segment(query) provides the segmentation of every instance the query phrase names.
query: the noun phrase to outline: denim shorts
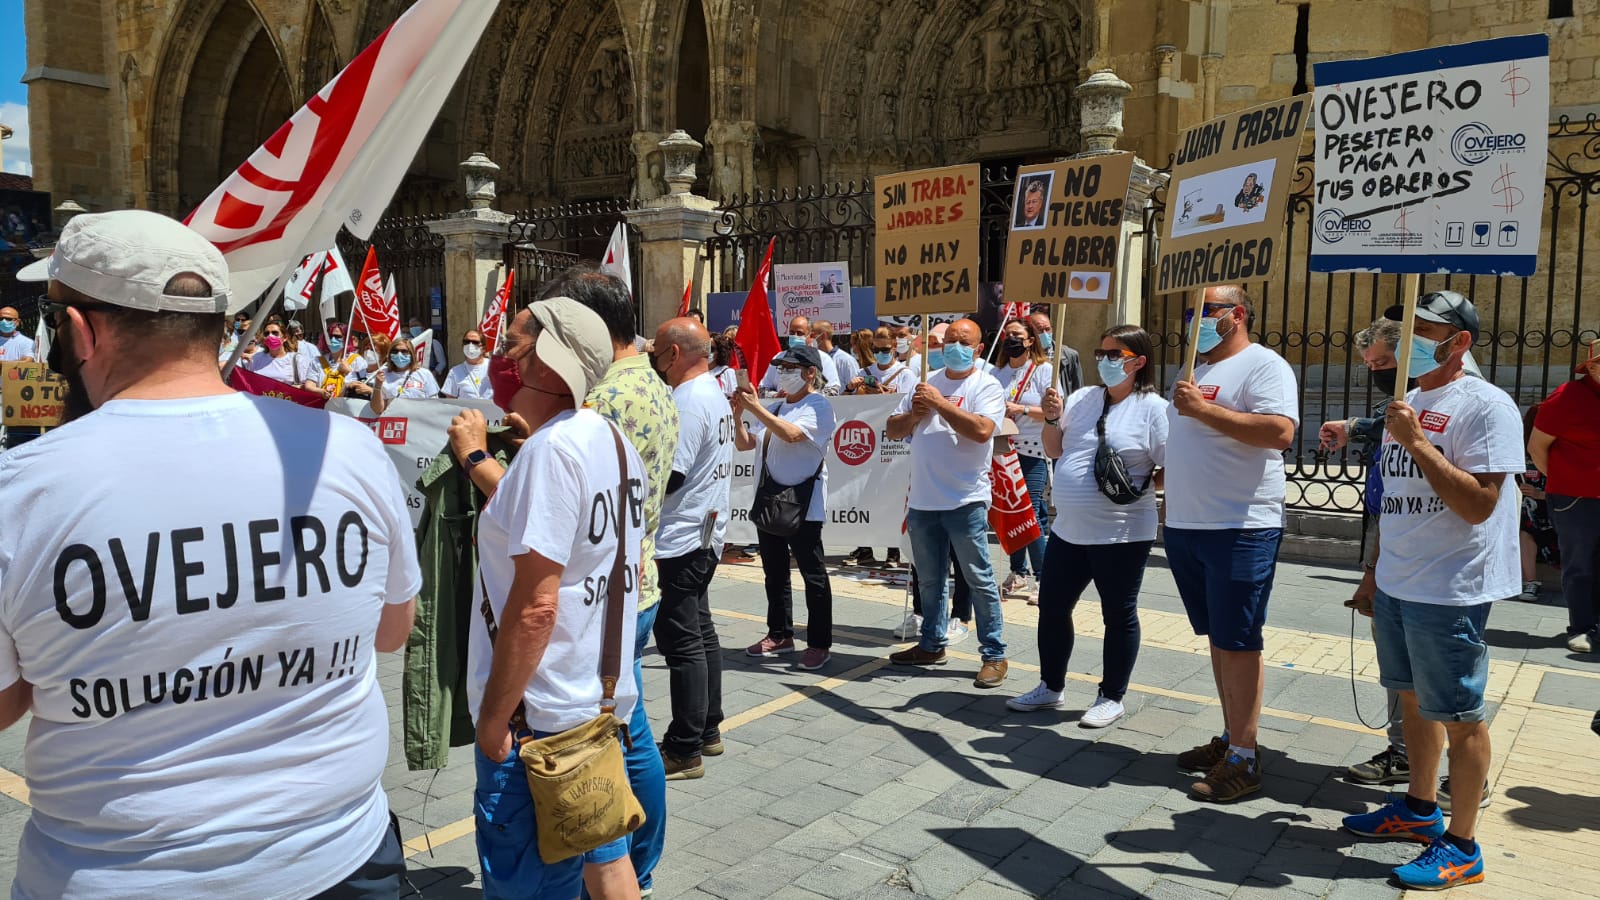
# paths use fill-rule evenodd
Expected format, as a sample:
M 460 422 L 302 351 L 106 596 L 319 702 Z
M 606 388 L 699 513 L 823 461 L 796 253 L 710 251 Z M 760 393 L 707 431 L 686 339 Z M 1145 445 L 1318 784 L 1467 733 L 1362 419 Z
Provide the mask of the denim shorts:
M 1168 528 L 1164 531 L 1164 542 L 1168 563 L 1195 634 L 1208 636 L 1212 646 L 1225 651 L 1260 651 L 1263 647 L 1263 632 L 1282 534 L 1281 529 L 1227 529 L 1213 530 Z
M 1484 696 L 1487 681 L 1489 654 L 1484 632 L 1492 603 L 1456 606 L 1398 600 L 1378 590 L 1374 602 L 1374 636 L 1382 686 L 1392 690 L 1414 691 L 1423 718 L 1443 722 L 1477 722 L 1485 719 Z
M 608 843 L 584 855 L 546 865 L 539 855 L 532 799 L 521 760 L 514 752 L 504 763 L 495 764 L 474 747 L 477 781 L 475 796 L 476 840 L 480 859 L 483 897 L 525 900 L 570 900 L 580 895 L 584 863 L 608 863 L 629 856 L 629 840 L 625 837 Z

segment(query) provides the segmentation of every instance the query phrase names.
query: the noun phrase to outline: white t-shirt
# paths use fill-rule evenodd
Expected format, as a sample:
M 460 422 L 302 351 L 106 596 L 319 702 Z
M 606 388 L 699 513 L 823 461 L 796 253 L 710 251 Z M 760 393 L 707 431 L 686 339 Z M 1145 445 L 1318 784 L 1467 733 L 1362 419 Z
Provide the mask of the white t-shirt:
M 301 382 L 312 379 L 319 378 L 323 365 L 322 355 L 314 343 L 307 341 L 301 341 L 296 351 L 300 359 Z
M 1053 369 L 1050 363 L 1035 364 L 1029 359 L 1020 366 L 1000 365 L 989 370 L 1000 383 L 1005 393 L 1006 402 L 1021 404 L 1027 406 L 1040 406 L 1045 392 L 1052 386 Z M 1019 433 L 1013 438 L 1016 448 L 1020 454 L 1038 458 L 1045 458 L 1042 440 L 1043 422 L 1022 414 L 1014 418 Z
M 379 374 L 373 377 L 382 379 L 381 389 L 387 399 L 391 400 L 403 397 L 410 399 L 424 399 L 437 397 L 439 393 L 438 384 L 432 372 L 424 367 L 413 370 L 392 371 L 387 369 L 381 369 Z
M 389 714 L 377 680 L 374 642 L 383 605 L 408 601 L 422 586 L 414 540 L 400 479 L 371 430 L 352 419 L 269 398 L 230 394 L 189 400 L 114 400 L 78 421 L 0 456 L 0 496 L 25 527 L 0 530 L 0 688 L 24 678 L 33 685 L 33 716 L 24 751 L 32 811 L 19 848 L 14 896 L 226 897 L 305 898 L 330 887 L 375 851 L 388 827 L 388 803 L 379 783 L 389 755 Z
M 1519 523 L 1520 493 L 1512 477 L 1504 478 L 1495 508 L 1487 521 L 1473 526 L 1445 506 L 1408 453 L 1385 432 L 1380 461 L 1383 483 L 1380 528 L 1381 551 L 1375 574 L 1378 586 L 1390 596 L 1407 601 L 1445 605 L 1466 606 L 1508 598 L 1520 592 Z M 1460 377 L 1432 391 L 1411 391 L 1405 400 L 1416 411 L 1429 440 L 1453 466 L 1473 474 L 1496 473 L 1521 474 L 1525 469 L 1521 420 L 1515 404 L 1503 390 L 1479 378 Z
M 451 369 L 441 390 L 444 395 L 461 399 L 488 399 L 492 397 L 492 389 L 487 379 L 487 359 L 482 359 L 476 364 L 465 362 L 458 364 Z
M 826 387 L 831 387 L 837 390 L 842 390 L 843 386 L 831 355 L 819 353 L 820 361 L 819 372 Z M 778 373 L 777 360 L 782 355 L 781 352 L 772 359 L 758 386 L 761 390 L 774 393 L 778 391 Z
M 909 504 L 912 509 L 930 511 L 949 510 L 980 501 L 987 507 L 992 499 L 990 465 L 993 449 L 993 441 L 975 442 L 959 435 L 939 412 L 930 412 L 913 430 L 911 436 L 911 478 Z M 942 369 L 930 374 L 927 383 L 963 410 L 990 419 L 998 428 L 1005 415 L 1003 390 L 994 376 L 975 370 L 963 379 L 953 379 Z M 899 414 L 911 410 L 913 394 L 905 394 L 895 412 Z
M 851 378 L 851 374 L 860 368 L 853 354 L 835 345 L 834 349 L 823 355 L 831 357 L 835 367 L 836 374 L 840 381 L 841 389 Z
M 1078 545 L 1097 545 L 1155 540 L 1157 516 L 1153 484 L 1136 503 L 1115 505 L 1099 491 L 1093 472 L 1098 443 L 1096 425 L 1104 405 L 1104 390 L 1098 386 L 1079 389 L 1068 397 L 1060 420 L 1063 437 L 1063 454 L 1055 463 L 1054 499 L 1060 513 L 1052 521 L 1052 532 L 1061 539 Z M 1167 402 L 1154 392 L 1135 392 L 1110 408 L 1106 423 L 1106 441 L 1120 456 L 1134 486 L 1143 485 L 1155 467 L 1165 465 L 1168 429 Z
M 705 372 L 679 385 L 672 393 L 679 415 L 678 443 L 671 469 L 686 476 L 679 489 L 665 496 L 656 543 L 656 559 L 674 559 L 708 546 L 720 555 L 730 511 L 730 482 L 732 465 L 734 418 L 730 402 L 713 376 Z M 703 543 L 702 535 L 709 537 L 709 543 Z M 705 529 L 709 522 L 711 529 L 708 535 Z
M 832 406 L 827 399 L 813 391 L 805 395 L 795 404 L 785 399 L 770 409 L 775 415 L 805 432 L 807 440 L 791 443 L 775 438 L 766 442 L 766 427 L 752 416 L 749 431 L 757 441 L 755 477 L 758 485 L 764 466 L 769 470 L 773 479 L 781 485 L 796 485 L 811 477 L 823 461 L 837 425 Z M 824 461 L 805 519 L 814 522 L 825 522 L 827 468 Z
M 309 365 L 303 357 L 296 353 L 286 352 L 275 358 L 266 349 L 262 349 L 243 364 L 248 371 L 267 377 L 282 383 L 298 386 L 309 380 L 320 380 L 322 373 L 320 366 Z
M 726 366 L 711 368 L 710 373 L 717 382 L 725 397 L 730 398 L 737 392 L 737 375 L 736 370 Z
M 914 377 L 920 379 L 923 361 L 923 355 L 918 352 L 913 352 L 908 359 L 902 360 L 896 357 L 895 362 L 908 366 Z
M 0 362 L 14 362 L 26 359 L 35 359 L 35 344 L 32 339 L 19 333 L 16 333 L 8 337 L 0 337 Z
M 1202 530 L 1283 528 L 1284 522 L 1285 480 L 1283 452 L 1249 447 L 1189 417 L 1180 416 L 1174 404 L 1167 409 L 1171 451 L 1166 455 L 1166 526 Z M 1253 342 L 1236 355 L 1215 364 L 1197 364 L 1194 379 L 1209 400 L 1231 410 L 1254 414 L 1283 416 L 1298 425 L 1298 392 L 1293 369 L 1277 354 Z
M 888 386 L 893 393 L 905 394 L 913 392 L 918 382 L 918 373 L 907 365 L 896 360 L 886 368 L 875 364 L 860 370 L 861 377 L 871 377 L 881 386 Z
M 609 582 L 617 548 L 617 511 L 625 510 L 626 565 L 630 574 L 624 604 L 624 636 L 619 678 L 615 693 L 617 717 L 628 722 L 638 696 L 632 665 L 647 476 L 643 462 L 628 440 L 622 441 L 628 465 L 629 495 L 623 500 L 611 424 L 591 409 L 561 413 L 531 436 L 514 457 L 478 523 L 479 569 L 498 625 L 504 624 L 504 608 L 514 575 L 514 557 L 532 551 L 565 567 L 560 579 L 556 618 L 548 647 L 523 696 L 528 724 L 537 731 L 558 732 L 580 725 L 598 715 L 603 693 L 599 669 Z M 481 595 L 473 604 L 469 649 L 468 702 L 476 721 L 491 670 L 492 646 L 479 608 Z

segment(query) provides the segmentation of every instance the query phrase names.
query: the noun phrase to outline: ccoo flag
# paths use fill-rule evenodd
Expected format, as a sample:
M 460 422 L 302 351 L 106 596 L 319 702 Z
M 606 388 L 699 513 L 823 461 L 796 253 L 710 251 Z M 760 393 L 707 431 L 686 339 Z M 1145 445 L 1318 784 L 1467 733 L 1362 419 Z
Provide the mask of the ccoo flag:
M 492 355 L 499 343 L 502 325 L 505 319 L 514 282 L 515 270 L 511 269 L 486 310 L 478 328 L 484 342 L 483 350 L 485 355 Z
M 776 238 L 770 240 L 763 260 L 757 271 L 741 313 L 739 328 L 735 339 L 745 358 L 751 384 L 759 384 L 772 358 L 778 354 L 780 347 L 768 298 L 767 282 L 770 274 L 772 253 Z
M 370 246 L 360 280 L 355 289 L 355 307 L 352 318 L 359 317 L 363 323 L 363 331 L 369 335 L 380 334 L 393 338 L 400 330 L 398 307 L 384 287 L 377 261 L 375 248 Z

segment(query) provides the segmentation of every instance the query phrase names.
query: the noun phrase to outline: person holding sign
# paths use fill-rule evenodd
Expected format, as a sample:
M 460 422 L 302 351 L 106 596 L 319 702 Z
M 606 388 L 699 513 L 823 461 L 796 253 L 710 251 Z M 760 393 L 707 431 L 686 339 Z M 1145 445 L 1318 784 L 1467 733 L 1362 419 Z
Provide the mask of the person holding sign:
M 1003 362 L 992 370 L 1005 392 L 1006 415 L 1017 424 L 1018 434 L 1013 438 L 1028 491 L 1040 528 L 1040 538 L 1010 556 L 1010 571 L 1000 589 L 1002 594 L 1033 596 L 1032 576 L 1042 576 L 1050 523 L 1045 497 L 1049 479 L 1049 468 L 1042 437 L 1045 416 L 1041 403 L 1053 382 L 1053 369 L 1030 323 L 1024 319 L 1013 319 L 1004 326 L 1000 346 Z
M 1365 837 L 1399 837 L 1430 842 L 1418 859 L 1393 871 L 1405 888 L 1440 889 L 1484 880 L 1483 854 L 1473 838 L 1491 757 L 1484 702 L 1489 653 L 1484 633 L 1492 603 L 1519 594 L 1518 523 L 1520 496 L 1512 477 L 1525 471 L 1520 418 L 1514 403 L 1502 389 L 1464 372 L 1463 358 L 1479 335 L 1479 317 L 1469 299 L 1454 291 L 1436 291 L 1418 299 L 1407 375 L 1417 379 L 1417 387 L 1387 407 L 1380 465 L 1384 483 L 1377 567 L 1363 578 L 1375 588 L 1374 617 L 1381 684 L 1400 692 L 1411 769 L 1407 792 L 1375 812 L 1345 817 L 1344 829 Z M 1451 817 L 1447 828 L 1438 801 L 1438 759 L 1448 739 Z
M 1177 382 L 1168 416 L 1165 544 L 1170 568 L 1195 634 L 1209 637 L 1213 672 L 1223 710 L 1223 735 L 1177 756 L 1179 769 L 1206 774 L 1191 787 L 1195 798 L 1212 802 L 1229 802 L 1261 789 L 1258 731 L 1263 689 L 1263 632 L 1285 517 L 1284 450 L 1292 444 L 1298 421 L 1298 391 L 1293 370 L 1281 357 L 1249 339 L 1254 310 L 1241 286 L 1225 285 L 1205 289 L 1196 348 L 1200 361 L 1190 379 Z
M 952 550 L 971 592 L 983 662 L 974 686 L 993 689 L 1004 683 L 1008 670 L 999 595 L 989 557 L 987 512 L 992 496 L 990 469 L 994 435 L 1005 415 L 1005 392 L 996 379 L 975 366 L 983 333 L 974 320 L 962 319 L 949 325 L 944 334 L 944 367 L 904 398 L 885 428 L 890 440 L 910 439 L 912 470 L 907 523 L 919 585 L 922 625 L 919 644 L 890 656 L 894 664 L 921 666 L 944 665 L 947 660 L 946 572 Z

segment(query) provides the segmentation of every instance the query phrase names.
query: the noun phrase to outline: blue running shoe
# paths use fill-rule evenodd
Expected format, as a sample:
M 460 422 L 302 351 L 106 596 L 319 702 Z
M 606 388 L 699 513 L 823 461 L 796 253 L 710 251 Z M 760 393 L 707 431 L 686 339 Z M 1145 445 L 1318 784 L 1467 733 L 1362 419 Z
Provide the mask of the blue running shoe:
M 1431 816 L 1418 816 L 1405 804 L 1405 794 L 1395 794 L 1395 800 L 1373 812 L 1345 817 L 1342 823 L 1345 830 L 1360 836 L 1378 838 L 1395 838 L 1433 844 L 1446 831 L 1442 813 L 1436 809 Z
M 1417 860 L 1393 870 L 1396 879 L 1407 888 L 1418 890 L 1443 890 L 1462 885 L 1483 882 L 1485 875 L 1481 845 L 1470 855 L 1442 837 L 1434 841 Z

